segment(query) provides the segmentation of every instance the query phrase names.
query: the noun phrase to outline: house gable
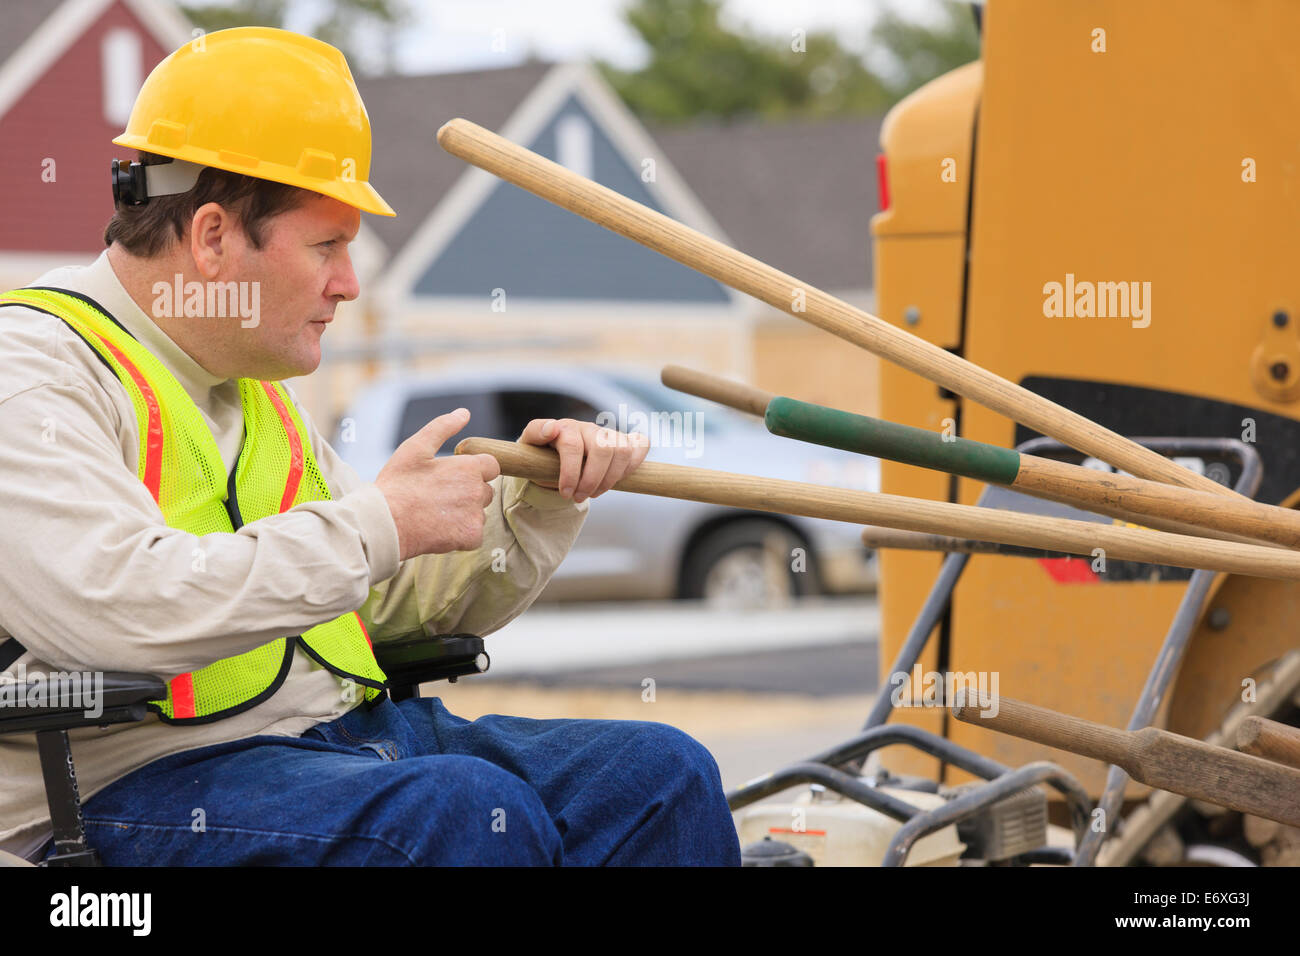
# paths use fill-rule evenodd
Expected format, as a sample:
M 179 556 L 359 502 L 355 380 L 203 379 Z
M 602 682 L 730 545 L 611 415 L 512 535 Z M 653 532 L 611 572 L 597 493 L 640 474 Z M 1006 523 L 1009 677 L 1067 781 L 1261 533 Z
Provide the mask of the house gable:
M 720 283 L 475 168 L 467 168 L 396 258 L 386 283 L 389 299 L 419 310 L 470 300 L 484 302 L 503 293 L 511 303 L 563 304 L 567 307 L 616 303 L 731 310 L 737 297 Z M 501 135 L 668 216 L 726 241 L 637 123 L 590 66 L 570 65 L 554 67 L 502 125 Z
M 415 296 L 489 296 L 494 288 L 503 288 L 512 299 L 688 302 L 725 305 L 729 301 L 720 284 L 661 255 L 507 183 L 501 181 L 414 284 Z M 576 97 L 569 98 L 537 137 L 525 146 L 543 156 L 560 162 L 568 150 L 587 151 L 588 169 L 577 169 L 598 182 L 661 213 L 669 214 L 610 141 L 598 122 Z M 561 138 L 572 144 L 561 147 Z

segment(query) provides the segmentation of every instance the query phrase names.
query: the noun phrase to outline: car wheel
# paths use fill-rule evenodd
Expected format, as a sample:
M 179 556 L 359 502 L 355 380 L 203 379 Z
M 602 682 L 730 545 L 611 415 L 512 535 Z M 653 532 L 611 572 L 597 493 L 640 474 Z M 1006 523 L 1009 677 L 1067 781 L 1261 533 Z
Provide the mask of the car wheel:
M 680 593 L 683 598 L 702 599 L 714 606 L 731 609 L 769 608 L 788 604 L 795 597 L 820 593 L 815 568 L 803 538 L 778 522 L 759 519 L 743 519 L 728 523 L 709 533 L 695 544 L 684 563 Z M 795 549 L 803 549 L 803 556 L 797 555 Z

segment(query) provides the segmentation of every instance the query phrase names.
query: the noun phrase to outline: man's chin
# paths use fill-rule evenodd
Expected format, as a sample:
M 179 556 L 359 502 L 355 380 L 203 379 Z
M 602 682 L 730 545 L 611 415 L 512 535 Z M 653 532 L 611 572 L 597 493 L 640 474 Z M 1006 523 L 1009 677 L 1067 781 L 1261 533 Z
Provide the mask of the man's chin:
M 259 374 L 253 377 L 266 381 L 278 381 L 308 375 L 315 371 L 321 363 L 322 357 L 318 348 L 313 354 L 296 357 L 292 360 L 279 362 L 265 370 L 269 374 Z
M 309 365 L 304 365 L 280 377 L 283 379 L 306 376 L 314 372 L 318 368 L 321 363 L 321 359 L 318 355 L 316 360 Z

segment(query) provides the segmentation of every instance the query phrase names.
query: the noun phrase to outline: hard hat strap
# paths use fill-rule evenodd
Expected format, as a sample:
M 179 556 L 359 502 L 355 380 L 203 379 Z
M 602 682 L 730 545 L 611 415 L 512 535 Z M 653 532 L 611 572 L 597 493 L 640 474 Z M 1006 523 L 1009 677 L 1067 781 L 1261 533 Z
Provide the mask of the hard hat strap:
M 114 200 L 131 205 L 143 204 L 150 198 L 187 192 L 193 187 L 205 166 L 183 160 L 173 159 L 166 163 L 146 166 L 138 162 L 125 163 L 115 159 L 112 163 L 112 181 Z
M 170 195 L 186 192 L 193 188 L 200 174 L 206 167 L 199 164 L 173 158 L 169 163 L 146 166 L 147 184 L 147 197 Z

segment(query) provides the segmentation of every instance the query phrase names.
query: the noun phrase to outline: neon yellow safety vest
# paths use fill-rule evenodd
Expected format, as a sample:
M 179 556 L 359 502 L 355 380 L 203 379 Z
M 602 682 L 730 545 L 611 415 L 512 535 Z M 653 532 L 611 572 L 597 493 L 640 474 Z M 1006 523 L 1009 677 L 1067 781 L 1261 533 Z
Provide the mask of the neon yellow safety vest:
M 236 531 L 241 526 L 308 501 L 330 500 L 330 492 L 311 451 L 307 430 L 283 384 L 239 378 L 245 428 L 244 443 L 234 470 L 228 478 L 215 439 L 193 401 L 163 364 L 96 302 L 78 293 L 48 288 L 23 288 L 0 295 L 0 304 L 23 305 L 60 318 L 89 345 L 125 388 L 136 411 L 140 440 L 137 474 L 158 504 L 168 526 L 199 536 Z M 165 722 L 176 724 L 206 723 L 244 711 L 269 698 L 286 678 L 296 645 L 332 672 L 365 688 L 365 700 L 372 701 L 382 693 L 386 681 L 359 615 L 353 611 L 306 630 L 303 634 L 275 641 L 171 679 L 166 698 L 148 704 Z

